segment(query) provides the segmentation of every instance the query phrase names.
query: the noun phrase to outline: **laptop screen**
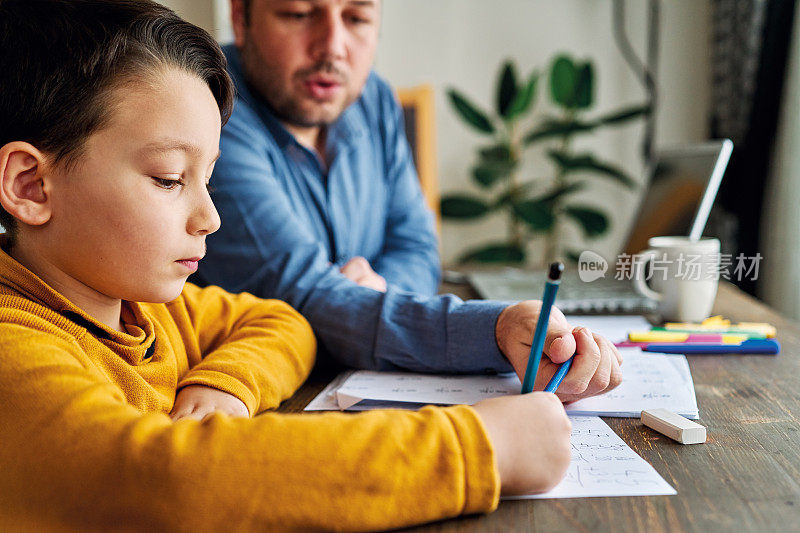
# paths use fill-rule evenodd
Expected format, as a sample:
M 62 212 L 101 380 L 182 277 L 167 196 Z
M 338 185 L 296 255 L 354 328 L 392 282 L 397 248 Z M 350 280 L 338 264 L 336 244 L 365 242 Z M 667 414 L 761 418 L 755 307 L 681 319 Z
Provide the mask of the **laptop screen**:
M 657 161 L 648 186 L 640 205 L 638 215 L 632 229 L 625 251 L 632 254 L 646 249 L 649 238 L 656 236 L 689 236 L 697 240 L 702 234 L 733 148 L 732 141 L 723 140 L 662 150 L 657 154 Z

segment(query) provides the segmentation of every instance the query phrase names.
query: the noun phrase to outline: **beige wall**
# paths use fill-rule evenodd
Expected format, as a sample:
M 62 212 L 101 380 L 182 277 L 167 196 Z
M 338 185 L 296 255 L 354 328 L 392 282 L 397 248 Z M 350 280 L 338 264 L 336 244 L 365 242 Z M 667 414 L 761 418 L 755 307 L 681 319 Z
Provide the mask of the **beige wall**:
M 443 192 L 472 188 L 468 176 L 476 145 L 484 143 L 486 138 L 469 130 L 458 120 L 445 98 L 446 87 L 454 85 L 488 108 L 492 104 L 498 67 L 505 58 L 514 58 L 521 72 L 544 67 L 555 52 L 566 51 L 579 58 L 592 58 L 598 76 L 597 111 L 642 101 L 645 93 L 613 44 L 611 2 L 594 0 L 436 0 L 385 0 L 383 25 L 376 69 L 398 87 L 432 82 L 436 90 L 439 178 Z M 708 1 L 672 0 L 662 3 L 661 106 L 658 118 L 657 143 L 665 144 L 706 139 L 710 80 L 710 6 Z M 576 248 L 590 247 L 607 256 L 615 253 L 625 236 L 638 196 L 599 178 L 596 187 L 580 195 L 583 203 L 604 205 L 612 217 L 613 231 L 602 239 L 584 243 L 579 235 L 566 228 L 565 237 Z M 618 163 L 638 177 L 641 170 L 639 154 L 642 126 L 633 125 L 607 130 L 593 138 L 583 138 L 576 144 Z M 447 222 L 443 225 L 442 253 L 446 263 L 465 247 L 505 233 L 505 218 L 498 216 L 480 223 L 459 224 Z M 628 35 L 640 55 L 645 48 L 645 2 L 628 2 Z M 527 176 L 547 176 L 552 173 L 540 151 L 529 151 L 526 172 Z M 536 255 L 540 247 L 533 246 L 531 255 Z
M 620 105 L 642 101 L 644 93 L 613 43 L 610 0 L 384 0 L 382 32 L 375 69 L 397 87 L 428 83 L 435 87 L 439 181 L 444 192 L 471 187 L 467 173 L 474 156 L 474 147 L 486 140 L 466 129 L 451 110 L 444 97 L 447 86 L 455 86 L 486 106 L 491 103 L 498 66 L 507 56 L 515 59 L 521 72 L 544 67 L 555 52 L 566 51 L 580 58 L 593 58 L 598 76 L 597 111 L 611 110 Z M 657 141 L 660 145 L 706 139 L 709 109 L 711 8 L 709 0 L 670 0 L 662 2 L 661 36 L 661 107 L 658 117 Z M 568 231 L 565 236 L 578 250 L 588 246 L 610 257 L 620 246 L 635 209 L 637 194 L 624 191 L 603 180 L 596 180 L 597 186 L 582 195 L 582 202 L 603 205 L 612 215 L 613 233 L 601 239 L 584 243 L 578 234 Z M 641 128 L 640 124 L 614 129 L 576 144 L 619 163 L 637 177 L 641 171 L 639 155 Z M 446 263 L 466 247 L 504 233 L 504 218 L 496 217 L 483 222 L 466 224 L 444 223 L 442 253 Z M 226 0 L 174 0 L 164 3 L 177 9 L 181 14 L 211 30 L 222 41 L 230 40 Z M 628 31 L 635 48 L 641 55 L 645 44 L 645 1 L 628 1 Z M 540 152 L 531 151 L 525 166 L 527 175 L 544 177 L 552 173 Z M 538 253 L 534 243 L 532 253 Z
M 185 19 L 207 30 L 219 40 L 223 41 L 230 40 L 228 32 L 230 24 L 228 18 L 228 0 L 157 0 L 162 4 L 172 9 Z

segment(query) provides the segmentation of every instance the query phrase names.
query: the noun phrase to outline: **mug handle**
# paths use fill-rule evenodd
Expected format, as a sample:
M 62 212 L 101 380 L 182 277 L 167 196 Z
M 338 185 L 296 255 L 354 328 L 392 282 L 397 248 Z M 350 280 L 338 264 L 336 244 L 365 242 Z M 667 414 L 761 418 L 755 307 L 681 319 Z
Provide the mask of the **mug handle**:
M 656 256 L 656 250 L 649 249 L 639 254 L 639 261 L 633 261 L 633 288 L 642 295 L 646 297 L 660 302 L 663 298 L 662 294 L 651 289 L 646 283 L 644 278 L 645 268 L 646 264 Z

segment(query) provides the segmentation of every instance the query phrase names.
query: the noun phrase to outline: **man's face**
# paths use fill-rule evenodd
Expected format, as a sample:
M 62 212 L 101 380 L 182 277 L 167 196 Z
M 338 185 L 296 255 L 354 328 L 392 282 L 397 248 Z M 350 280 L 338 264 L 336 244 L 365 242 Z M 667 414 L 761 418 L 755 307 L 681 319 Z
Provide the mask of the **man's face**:
M 88 137 L 74 170 L 54 174 L 50 187 L 53 205 L 52 218 L 42 229 L 50 264 L 57 266 L 68 287 L 59 288 L 72 294 L 79 293 L 100 300 L 107 298 L 133 301 L 166 302 L 178 297 L 187 277 L 197 269 L 197 261 L 205 254 L 205 236 L 219 228 L 219 218 L 208 193 L 207 183 L 219 152 L 220 114 L 214 98 L 206 84 L 196 76 L 174 68 L 169 68 L 114 90 L 108 125 Z
M 251 0 L 249 24 L 245 22 L 234 1 L 234 28 L 248 80 L 284 122 L 301 127 L 314 127 L 330 124 L 360 95 L 374 60 L 379 28 L 379 0 Z

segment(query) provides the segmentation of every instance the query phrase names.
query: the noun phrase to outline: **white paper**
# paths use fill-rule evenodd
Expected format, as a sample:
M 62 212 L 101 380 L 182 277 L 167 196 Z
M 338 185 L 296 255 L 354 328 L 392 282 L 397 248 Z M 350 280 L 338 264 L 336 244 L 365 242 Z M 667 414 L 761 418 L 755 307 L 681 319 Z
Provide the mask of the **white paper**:
M 355 372 L 353 371 L 345 371 L 340 374 L 323 389 L 304 409 L 306 411 L 317 411 L 340 410 L 336 393 L 343 382 Z M 400 409 L 415 410 L 425 406 L 425 403 L 402 402 L 370 400 L 363 400 L 347 408 L 348 411 L 362 411 L 376 409 Z
M 484 399 L 520 393 L 521 384 L 516 374 L 506 374 L 494 376 L 480 375 L 438 375 L 398 372 L 356 371 L 344 382 L 336 393 L 339 409 L 348 409 L 362 399 L 396 402 L 408 402 L 420 404 L 437 404 L 441 405 L 472 404 Z
M 353 372 L 351 371 L 346 371 L 341 373 L 328 384 L 304 409 L 306 411 L 315 411 L 338 410 L 339 408 L 336 398 L 336 392 L 341 385 Z
M 657 495 L 673 495 L 677 492 L 660 476 L 656 470 L 632 449 L 604 422 L 598 417 L 571 416 L 572 424 L 571 446 L 572 450 L 571 462 L 563 480 L 553 489 L 547 493 L 512 497 L 507 499 L 535 499 Z
M 693 382 L 686 357 L 678 354 L 666 354 L 643 352 L 637 348 L 624 348 L 619 350 L 624 358 L 622 367 L 623 381 L 618 387 L 604 394 L 583 399 L 566 406 L 567 413 L 579 415 L 594 415 L 614 417 L 639 417 L 642 410 L 657 408 L 665 408 L 692 419 L 699 419 L 699 414 Z
M 416 408 L 426 404 L 450 405 L 459 404 L 473 404 L 483 399 L 520 393 L 521 385 L 516 374 L 490 375 L 435 375 L 398 372 L 357 371 L 349 373 L 332 395 L 334 386 L 330 386 L 309 404 L 306 410 L 342 409 L 361 410 L 382 407 Z M 642 409 L 665 408 L 696 420 L 699 416 L 693 383 L 686 358 L 682 355 L 643 352 L 637 348 L 621 349 L 624 358 L 622 384 L 608 393 L 578 401 L 565 406 L 569 414 L 620 417 L 639 417 Z

